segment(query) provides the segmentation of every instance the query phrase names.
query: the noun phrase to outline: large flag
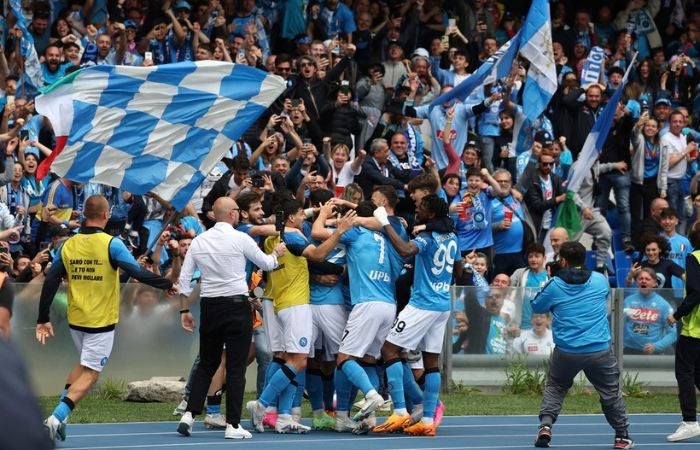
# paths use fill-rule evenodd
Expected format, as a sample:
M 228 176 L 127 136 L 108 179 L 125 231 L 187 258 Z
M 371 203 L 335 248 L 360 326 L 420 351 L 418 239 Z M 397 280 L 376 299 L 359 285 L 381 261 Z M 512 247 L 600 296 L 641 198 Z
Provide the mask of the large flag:
M 610 131 L 630 69 L 634 64 L 637 55 L 635 54 L 620 84 L 604 108 L 587 137 L 575 164 L 569 174 L 566 185 L 567 191 L 567 198 L 558 211 L 557 225 L 569 229 L 570 235 L 581 229 L 578 211 L 573 200 L 573 195 L 580 187 L 582 182 L 597 160 Z
M 530 62 L 523 94 L 523 101 L 525 114 L 531 120 L 536 119 L 544 110 L 551 99 L 557 88 L 557 77 L 552 45 L 550 13 L 549 5 L 547 0 L 534 0 L 529 10 L 521 32 L 520 45 L 520 54 Z
M 17 20 L 16 25 L 22 32 L 22 36 L 20 44 L 20 51 L 21 55 L 24 59 L 24 77 L 19 81 L 18 94 L 34 93 L 37 89 L 43 85 L 42 69 L 32 36 L 27 28 L 23 14 L 20 0 L 10 0 L 10 4 L 13 12 Z
M 463 101 L 478 87 L 482 87 L 485 84 L 493 83 L 499 80 L 503 80 L 509 76 L 512 69 L 512 64 L 514 59 L 517 54 L 520 35 L 520 31 L 507 42 L 495 53 L 482 63 L 478 70 L 472 74 L 451 90 L 433 100 L 430 105 L 431 108 L 456 99 Z
M 117 66 L 94 66 L 81 69 L 42 89 L 43 95 L 37 97 L 35 103 L 37 111 L 51 120 L 56 136 L 56 146 L 50 158 L 41 163 L 39 177 L 50 169 L 58 175 L 79 182 L 95 182 L 117 187 L 136 194 L 155 193 L 167 200 L 178 210 L 182 209 L 208 174 L 235 142 L 284 90 L 286 86 L 283 79 L 248 66 L 214 61 L 200 61 L 145 67 Z

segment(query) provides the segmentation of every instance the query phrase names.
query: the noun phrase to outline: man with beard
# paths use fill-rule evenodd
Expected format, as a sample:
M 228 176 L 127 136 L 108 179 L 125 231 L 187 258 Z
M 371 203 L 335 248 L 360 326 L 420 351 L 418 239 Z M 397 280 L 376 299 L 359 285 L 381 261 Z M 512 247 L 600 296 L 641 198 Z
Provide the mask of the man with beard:
M 66 71 L 70 64 L 62 64 L 61 59 L 61 49 L 55 44 L 51 44 L 46 49 L 44 54 L 45 62 L 41 65 L 42 73 L 42 79 L 45 85 L 49 85 L 53 83 L 64 76 Z

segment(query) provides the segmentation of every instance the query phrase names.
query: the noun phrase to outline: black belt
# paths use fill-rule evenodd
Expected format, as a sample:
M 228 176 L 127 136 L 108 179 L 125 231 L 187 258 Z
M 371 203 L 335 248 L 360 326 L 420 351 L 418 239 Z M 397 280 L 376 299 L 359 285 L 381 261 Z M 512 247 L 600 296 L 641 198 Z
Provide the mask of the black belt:
M 233 296 L 210 297 L 202 297 L 202 300 L 217 301 L 226 301 L 234 303 L 239 303 L 248 302 L 248 296 L 246 295 L 235 295 Z

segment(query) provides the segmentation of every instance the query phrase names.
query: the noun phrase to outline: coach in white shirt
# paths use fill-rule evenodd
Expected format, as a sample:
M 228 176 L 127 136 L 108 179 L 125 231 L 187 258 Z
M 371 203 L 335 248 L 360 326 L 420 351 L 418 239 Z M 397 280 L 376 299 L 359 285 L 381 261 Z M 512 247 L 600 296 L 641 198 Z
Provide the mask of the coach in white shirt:
M 250 260 L 258 267 L 269 272 L 278 266 L 277 258 L 286 252 L 285 244 L 279 244 L 270 255 L 264 254 L 250 236 L 234 229 L 239 219 L 239 210 L 234 200 L 228 197 L 221 197 L 214 202 L 213 210 L 216 220 L 215 226 L 198 236 L 192 241 L 183 263 L 179 280 L 181 308 L 181 325 L 186 330 L 192 332 L 195 327 L 194 320 L 187 306 L 192 289 L 191 281 L 195 266 L 201 271 L 201 288 L 200 363 L 194 375 L 192 388 L 186 411 L 178 426 L 178 433 L 189 436 L 194 422 L 194 417 L 202 412 L 206 395 L 212 378 L 221 361 L 222 351 L 225 343 L 227 396 L 226 405 L 226 438 L 237 439 L 252 438 L 251 434 L 240 425 L 248 352 L 252 335 L 251 309 L 248 299 L 248 287 L 246 281 L 246 260 Z

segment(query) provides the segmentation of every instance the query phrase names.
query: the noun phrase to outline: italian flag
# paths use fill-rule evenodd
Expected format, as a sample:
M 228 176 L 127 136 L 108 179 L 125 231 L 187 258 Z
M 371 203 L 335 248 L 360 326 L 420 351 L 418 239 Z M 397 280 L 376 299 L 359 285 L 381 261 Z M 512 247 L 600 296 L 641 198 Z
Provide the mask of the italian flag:
M 41 162 L 37 170 L 36 178 L 39 180 L 43 179 L 49 172 L 52 164 L 67 144 L 69 134 L 73 124 L 74 116 L 73 104 L 75 80 L 79 76 L 81 71 L 79 70 L 68 75 L 55 83 L 39 90 L 43 94 L 35 98 L 35 107 L 38 113 L 48 118 L 52 125 L 56 140 L 55 146 L 51 154 Z

